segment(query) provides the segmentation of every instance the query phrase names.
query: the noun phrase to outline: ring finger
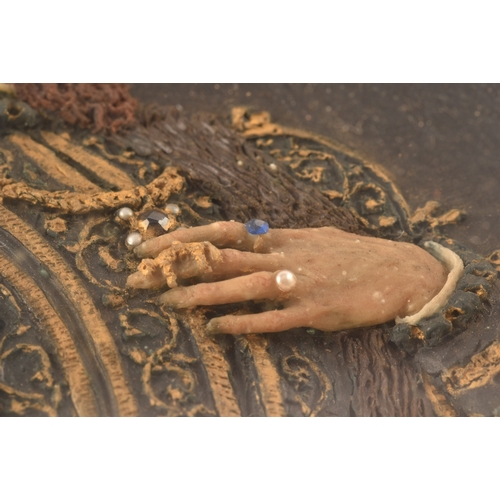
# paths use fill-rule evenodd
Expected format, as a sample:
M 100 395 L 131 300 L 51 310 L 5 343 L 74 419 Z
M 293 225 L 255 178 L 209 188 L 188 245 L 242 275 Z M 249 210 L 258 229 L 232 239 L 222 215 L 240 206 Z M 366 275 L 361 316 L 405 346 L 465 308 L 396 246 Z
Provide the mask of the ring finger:
M 160 296 L 159 301 L 162 304 L 171 306 L 175 308 L 185 308 L 203 305 L 215 305 L 265 299 L 274 300 L 285 296 L 282 291 L 278 288 L 276 281 L 276 273 L 266 272 L 258 272 L 252 274 L 214 283 L 207 283 L 199 284 L 187 287 L 178 287 L 171 290 Z

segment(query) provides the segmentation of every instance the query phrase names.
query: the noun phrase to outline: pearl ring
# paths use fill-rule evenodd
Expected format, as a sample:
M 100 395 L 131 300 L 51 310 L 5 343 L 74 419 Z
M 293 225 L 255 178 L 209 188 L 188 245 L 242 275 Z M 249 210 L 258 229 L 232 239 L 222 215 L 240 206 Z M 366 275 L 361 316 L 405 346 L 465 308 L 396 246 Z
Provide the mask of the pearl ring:
M 283 292 L 289 292 L 295 287 L 297 283 L 297 279 L 294 273 L 288 270 L 280 270 L 275 276 L 276 283 L 279 289 Z

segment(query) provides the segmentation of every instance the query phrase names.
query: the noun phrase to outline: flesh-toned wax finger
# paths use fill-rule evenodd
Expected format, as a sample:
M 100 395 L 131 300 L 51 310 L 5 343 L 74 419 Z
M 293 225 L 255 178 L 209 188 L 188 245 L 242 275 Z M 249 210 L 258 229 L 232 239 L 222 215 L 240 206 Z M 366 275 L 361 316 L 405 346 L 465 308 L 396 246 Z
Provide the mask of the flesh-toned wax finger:
M 248 233 L 244 224 L 232 221 L 233 222 L 218 222 L 202 226 L 179 230 L 154 238 L 145 241 L 134 250 L 137 256 L 142 258 L 147 257 L 155 257 L 163 250 L 170 247 L 174 241 L 179 241 L 185 243 L 208 241 L 218 247 L 229 247 L 249 251 L 253 250 L 256 237 Z
M 284 256 L 278 253 L 268 254 L 258 254 L 231 249 L 221 249 L 221 259 L 215 262 L 211 263 L 212 268 L 212 272 L 199 276 L 205 280 L 213 280 L 226 279 L 246 274 L 264 271 L 274 272 L 285 267 Z
M 206 283 L 185 287 L 177 287 L 163 294 L 158 301 L 162 304 L 168 305 L 178 308 L 185 308 L 202 305 L 212 305 L 234 303 L 250 300 L 271 299 L 277 299 L 282 293 L 277 286 L 274 273 L 268 272 L 259 272 L 252 274 L 214 283 Z
M 284 267 L 284 257 L 280 254 L 257 254 L 230 249 L 216 250 L 215 259 L 212 252 L 205 252 L 207 266 L 200 266 L 199 259 L 183 259 L 179 262 L 174 260 L 172 264 L 172 270 L 178 278 L 184 279 L 197 277 L 203 281 L 215 281 L 232 278 L 251 273 L 263 271 L 273 272 Z M 163 287 L 168 282 L 162 271 L 162 266 L 158 265 L 156 270 L 146 273 L 139 271 L 130 275 L 127 281 L 127 287 L 146 289 Z M 153 262 L 149 258 L 143 261 Z
M 304 311 L 299 307 L 292 307 L 281 310 L 274 310 L 256 314 L 242 315 L 229 315 L 212 319 L 207 326 L 207 333 L 212 334 L 253 334 L 279 332 L 302 326 L 307 319 L 304 315 Z
M 173 263 L 173 270 L 178 278 L 184 279 L 197 277 L 202 281 L 218 281 L 222 279 L 227 279 L 255 272 L 266 271 L 273 272 L 284 267 L 284 257 L 279 254 L 257 254 L 230 249 L 224 249 L 220 250 L 216 249 L 216 252 L 206 252 L 206 261 L 207 265 L 201 267 L 197 259 L 185 259 Z

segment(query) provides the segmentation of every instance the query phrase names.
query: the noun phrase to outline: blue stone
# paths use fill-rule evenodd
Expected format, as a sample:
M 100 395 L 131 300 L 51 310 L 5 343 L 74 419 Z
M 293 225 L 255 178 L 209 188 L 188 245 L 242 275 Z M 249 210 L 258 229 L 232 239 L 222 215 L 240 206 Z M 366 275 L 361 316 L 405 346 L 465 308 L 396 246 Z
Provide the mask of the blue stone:
M 269 228 L 269 224 L 266 222 L 262 220 L 258 219 L 252 219 L 245 223 L 245 226 L 247 230 L 250 234 L 256 235 L 260 235 L 265 234 L 268 232 Z

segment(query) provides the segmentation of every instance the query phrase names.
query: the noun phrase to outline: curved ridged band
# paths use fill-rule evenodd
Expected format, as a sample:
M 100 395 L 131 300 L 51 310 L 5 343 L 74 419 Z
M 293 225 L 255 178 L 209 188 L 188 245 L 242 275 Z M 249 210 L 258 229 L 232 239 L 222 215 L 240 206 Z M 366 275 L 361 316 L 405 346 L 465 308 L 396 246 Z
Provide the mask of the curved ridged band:
M 81 320 L 84 327 L 87 340 L 91 343 L 101 369 L 111 390 L 112 399 L 109 403 L 112 407 L 111 413 L 123 416 L 132 416 L 137 415 L 138 411 L 135 400 L 129 388 L 121 365 L 119 353 L 112 337 L 93 302 L 90 296 L 69 266 L 55 250 L 43 240 L 39 234 L 21 219 L 0 204 L 0 217 L 3 229 L 9 233 L 50 270 L 54 280 L 58 282 L 62 290 Z

